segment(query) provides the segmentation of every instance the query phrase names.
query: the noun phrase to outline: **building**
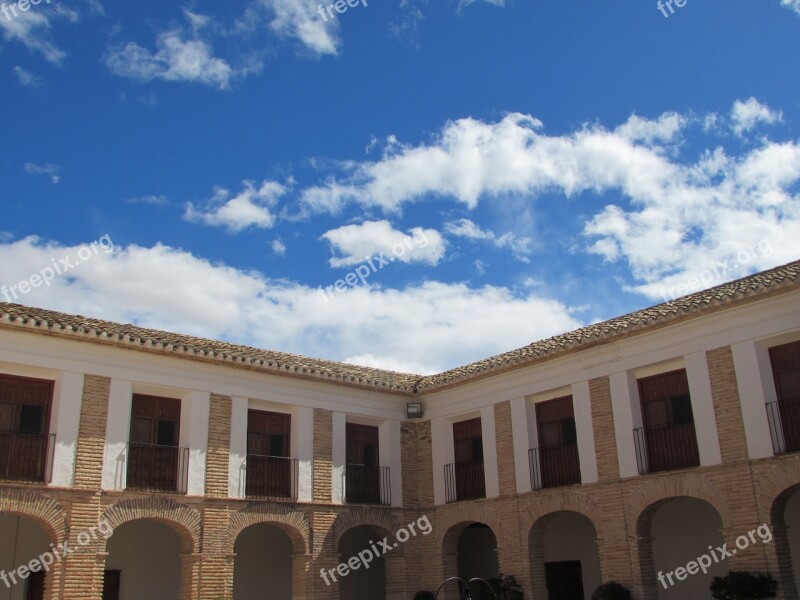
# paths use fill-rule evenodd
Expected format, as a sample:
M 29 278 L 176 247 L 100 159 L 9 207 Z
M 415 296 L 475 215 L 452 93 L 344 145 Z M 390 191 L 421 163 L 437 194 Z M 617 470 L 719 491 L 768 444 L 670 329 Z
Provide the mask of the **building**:
M 48 598 L 150 600 L 276 599 L 411 600 L 417 590 L 435 590 L 447 576 L 514 575 L 530 597 L 584 598 L 602 581 L 617 580 L 632 589 L 638 600 L 707 598 L 709 578 L 732 569 L 772 572 L 780 581 L 780 598 L 796 600 L 800 536 L 800 261 L 433 376 L 412 376 L 267 351 L 9 304 L 0 304 L 0 575 L 0 600 Z M 421 404 L 422 418 L 408 418 L 409 404 Z

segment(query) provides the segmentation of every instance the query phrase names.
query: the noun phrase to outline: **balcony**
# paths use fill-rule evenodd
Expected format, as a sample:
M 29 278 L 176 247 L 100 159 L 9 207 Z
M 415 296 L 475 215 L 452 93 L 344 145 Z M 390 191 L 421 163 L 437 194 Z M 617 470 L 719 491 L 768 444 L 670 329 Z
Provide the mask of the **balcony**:
M 298 496 L 297 486 L 299 470 L 299 460 L 290 458 L 252 454 L 248 454 L 246 464 L 246 480 L 245 493 L 248 498 L 258 498 L 296 500 Z
M 182 494 L 186 493 L 188 485 L 188 473 L 189 449 L 180 447 L 138 443 L 129 443 L 127 450 L 127 476 L 126 485 L 127 489 L 155 492 L 164 492 Z
M 766 408 L 773 446 L 775 454 L 782 454 L 800 451 L 800 401 L 784 401 L 767 402 Z
M 348 464 L 343 477 L 344 502 L 350 504 L 360 504 L 391 505 L 390 468 Z
M 580 465 L 577 444 L 565 444 L 563 445 L 529 449 L 529 464 L 532 490 L 572 485 L 581 483 Z
M 638 428 L 633 431 L 637 463 L 639 474 L 643 474 L 687 468 L 699 466 L 699 454 L 694 423 L 690 423 L 660 425 Z
M 53 462 L 56 434 L 47 435 L 5 432 L 0 432 L 0 479 L 44 483 L 50 483 L 52 476 Z
M 446 503 L 483 498 L 486 497 L 485 487 L 484 466 L 483 461 L 470 461 L 472 462 L 452 463 L 444 466 Z

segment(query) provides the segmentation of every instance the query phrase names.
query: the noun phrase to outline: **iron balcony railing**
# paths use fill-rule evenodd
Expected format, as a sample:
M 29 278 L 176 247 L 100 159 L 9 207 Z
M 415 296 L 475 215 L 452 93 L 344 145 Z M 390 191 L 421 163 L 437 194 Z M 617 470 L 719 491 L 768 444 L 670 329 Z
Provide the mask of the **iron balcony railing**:
M 298 459 L 254 454 L 248 454 L 246 462 L 246 476 L 245 493 L 248 498 L 262 498 L 296 500 L 298 496 L 298 487 L 299 463 Z
M 581 483 L 580 465 L 577 444 L 565 444 L 563 445 L 529 449 L 529 465 L 532 490 L 577 484 Z
M 138 443 L 128 443 L 127 453 L 126 487 L 130 489 L 155 492 L 168 492 L 180 494 L 186 493 L 188 486 L 188 476 L 189 448 Z
M 643 427 L 634 430 L 635 450 L 639 474 L 665 471 L 699 466 L 699 454 L 694 423 L 671 424 Z
M 4 431 L 0 431 L 0 479 L 48 483 L 52 480 L 53 463 L 56 434 L 32 434 Z
M 391 492 L 390 467 L 384 466 L 369 466 L 354 464 L 348 464 L 343 475 L 343 482 L 344 502 L 352 504 L 364 504 L 391 505 Z
M 767 403 L 766 407 L 774 453 L 780 454 L 800 451 L 800 399 L 793 401 L 776 401 Z
M 445 464 L 444 468 L 446 503 L 459 501 L 486 498 L 485 486 L 484 465 L 482 461 L 471 461 L 467 462 Z

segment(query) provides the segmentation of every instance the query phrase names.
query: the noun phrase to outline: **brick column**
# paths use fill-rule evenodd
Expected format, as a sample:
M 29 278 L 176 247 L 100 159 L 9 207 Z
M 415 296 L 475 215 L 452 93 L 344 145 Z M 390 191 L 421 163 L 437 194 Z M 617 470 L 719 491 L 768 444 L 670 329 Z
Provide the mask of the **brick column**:
M 181 572 L 180 600 L 200 600 L 200 596 L 198 591 L 200 579 L 200 569 L 202 557 L 199 553 L 190 552 L 180 554 Z
M 82 396 L 78 436 L 76 452 L 74 487 L 93 490 L 100 490 L 101 484 L 110 386 L 111 382 L 109 378 L 86 375 L 84 379 L 84 387 Z
M 292 554 L 292 600 L 312 600 L 313 592 L 312 579 L 315 575 L 312 571 L 313 558 L 311 554 L 304 553 L 302 554 Z
M 506 401 L 494 405 L 496 439 L 497 441 L 498 469 L 500 496 L 516 495 L 516 472 L 511 420 L 511 409 L 510 402 Z
M 616 437 L 613 417 L 610 384 L 608 377 L 594 379 L 589 382 L 592 413 L 592 420 L 594 432 L 597 458 L 598 478 L 600 482 L 618 480 L 620 475 Z
M 739 461 L 743 461 L 748 459 L 746 439 L 732 351 L 730 345 L 706 353 L 711 385 L 712 395 L 723 464 Z
M 313 482 L 313 498 L 314 502 L 328 503 L 332 502 L 332 440 L 333 420 L 331 411 L 320 409 L 314 409 Z
M 206 497 L 228 498 L 231 429 L 232 403 L 231 397 L 212 394 L 210 400 L 208 446 L 206 465 Z
M 405 555 L 396 551 L 383 555 L 384 563 L 386 588 L 385 593 L 386 600 L 405 600 L 406 569 L 405 560 Z

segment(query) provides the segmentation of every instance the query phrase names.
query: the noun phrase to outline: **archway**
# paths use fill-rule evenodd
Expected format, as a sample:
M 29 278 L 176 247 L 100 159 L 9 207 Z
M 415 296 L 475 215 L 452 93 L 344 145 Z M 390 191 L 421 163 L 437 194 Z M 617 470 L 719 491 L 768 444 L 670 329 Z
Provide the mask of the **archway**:
M 145 598 L 152 600 L 178 600 L 181 592 L 181 562 L 182 544 L 179 536 L 173 527 L 166 523 L 155 519 L 136 519 L 124 523 L 115 528 L 107 543 L 106 574 L 106 586 L 112 581 L 118 586 L 119 599 L 126 600 Z M 114 591 L 107 589 L 105 594 L 113 597 Z
M 49 568 L 38 567 L 34 572 L 29 572 L 29 566 L 34 559 L 41 565 L 40 557 L 48 553 L 54 561 L 55 556 L 50 545 L 56 541 L 41 523 L 29 517 L 12 513 L 1 513 L 0 518 L 0 579 L 0 600 L 42 600 L 45 596 L 45 589 L 49 583 Z
M 384 538 L 375 527 L 367 525 L 359 525 L 344 532 L 338 543 L 338 551 L 340 564 L 350 564 L 345 575 L 335 574 L 339 584 L 339 600 L 386 600 L 386 577 L 385 560 L 382 554 L 382 549 L 378 547 L 378 541 Z M 377 549 L 378 556 L 367 563 L 358 559 L 360 552 L 366 559 L 366 550 L 375 555 L 373 548 Z M 354 569 L 351 565 L 358 565 Z
M 234 600 L 292 600 L 292 580 L 293 566 L 292 562 L 293 544 L 288 535 L 278 526 L 267 523 L 262 523 L 247 527 L 238 535 L 234 548 L 236 555 L 234 562 L 234 581 L 233 596 Z

